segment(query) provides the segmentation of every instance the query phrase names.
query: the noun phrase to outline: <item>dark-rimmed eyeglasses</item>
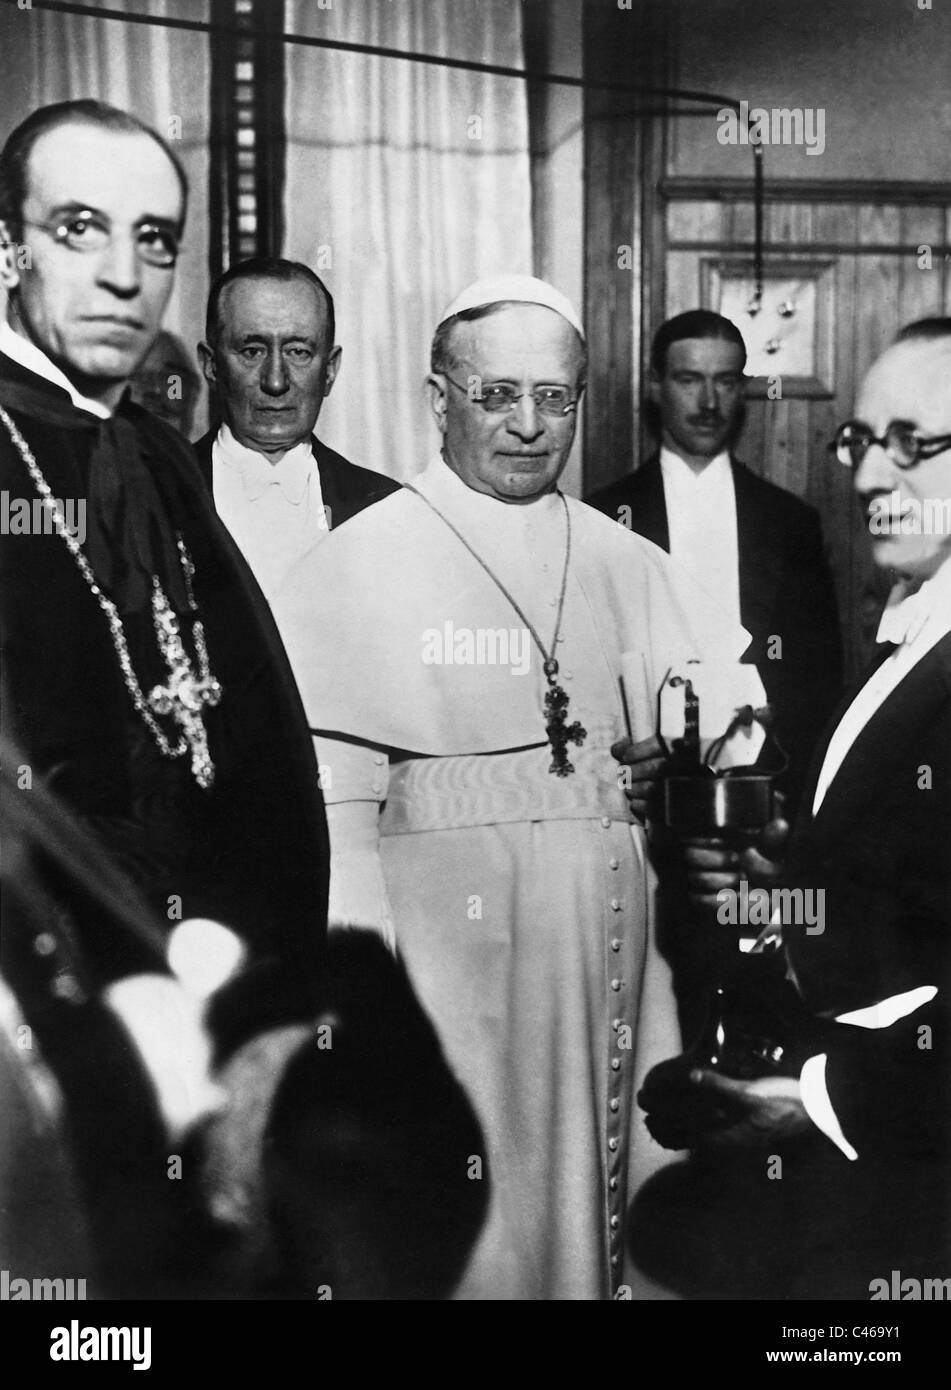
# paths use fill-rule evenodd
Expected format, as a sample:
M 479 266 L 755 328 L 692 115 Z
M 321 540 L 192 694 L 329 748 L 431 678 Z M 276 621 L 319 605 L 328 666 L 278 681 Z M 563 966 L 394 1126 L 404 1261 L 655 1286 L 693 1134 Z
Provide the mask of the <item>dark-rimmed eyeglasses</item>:
M 44 231 L 56 242 L 72 251 L 83 253 L 96 253 L 105 250 L 112 242 L 114 233 L 107 220 L 100 215 L 89 210 L 83 210 L 46 223 L 25 221 L 23 225 Z M 134 230 L 135 247 L 140 260 L 149 265 L 168 269 L 175 265 L 180 254 L 179 238 L 174 229 L 157 222 L 143 221 Z
M 573 412 L 577 407 L 578 399 L 567 386 L 556 384 L 541 384 L 528 391 L 520 391 L 515 384 L 508 382 L 479 383 L 478 389 L 465 387 L 443 371 L 447 381 L 489 413 L 505 413 L 511 411 L 524 396 L 531 396 L 538 411 L 543 414 L 559 417 Z
M 835 454 L 840 462 L 854 471 L 862 464 L 872 445 L 879 445 L 898 468 L 909 469 L 951 447 L 951 434 L 931 438 L 923 437 L 912 423 L 896 420 L 889 424 L 883 438 L 876 437 L 870 427 L 860 421 L 849 421 L 839 427 L 833 440 L 828 446 L 829 451 Z

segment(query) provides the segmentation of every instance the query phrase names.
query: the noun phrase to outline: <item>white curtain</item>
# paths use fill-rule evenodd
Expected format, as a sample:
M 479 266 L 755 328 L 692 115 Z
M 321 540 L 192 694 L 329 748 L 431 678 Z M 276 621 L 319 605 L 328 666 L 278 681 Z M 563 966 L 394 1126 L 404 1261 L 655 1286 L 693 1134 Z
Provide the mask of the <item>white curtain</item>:
M 321 437 L 356 462 L 405 480 L 424 466 L 437 438 L 422 391 L 431 337 L 441 310 L 464 285 L 483 273 L 532 271 L 531 202 L 525 82 L 380 58 L 291 45 L 287 48 L 287 111 L 286 256 L 307 262 L 325 279 L 334 296 L 343 355 L 341 374 L 318 423 Z M 292 33 L 520 67 L 523 59 L 520 4 L 512 0 L 332 0 L 329 8 L 311 0 L 288 0 L 286 27 Z
M 111 20 L 3 5 L 0 9 L 0 143 L 35 107 L 67 99 L 97 98 L 134 113 L 171 141 L 185 168 L 190 184 L 188 224 L 173 296 L 166 314 L 166 326 L 181 337 L 191 353 L 203 332 L 204 307 L 208 286 L 207 262 L 208 110 L 210 59 L 207 35 Z M 108 0 L 107 8 L 160 17 L 207 21 L 208 0 Z

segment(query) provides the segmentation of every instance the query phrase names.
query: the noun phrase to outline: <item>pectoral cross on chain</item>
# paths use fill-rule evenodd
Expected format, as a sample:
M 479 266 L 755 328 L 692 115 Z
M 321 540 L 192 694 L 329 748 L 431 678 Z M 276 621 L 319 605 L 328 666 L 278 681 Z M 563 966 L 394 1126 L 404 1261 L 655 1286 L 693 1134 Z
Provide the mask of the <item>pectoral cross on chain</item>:
M 556 681 L 559 668 L 556 660 L 550 658 L 545 661 L 543 668 L 549 687 L 543 699 L 546 717 L 546 731 L 554 754 L 548 771 L 562 777 L 574 773 L 574 766 L 567 755 L 567 747 L 570 742 L 580 746 L 588 733 L 578 721 L 567 724 L 569 698 L 565 690 Z
M 148 704 L 155 714 L 172 717 L 180 728 L 191 754 L 191 772 L 200 787 L 207 789 L 213 785 L 215 772 L 202 715 L 204 706 L 214 707 L 220 702 L 222 691 L 220 684 L 210 673 L 202 626 L 197 620 L 194 625 L 194 636 L 201 669 L 199 674 L 195 669 L 182 641 L 177 618 L 159 584 L 155 579 L 152 604 L 154 623 L 160 649 L 170 673 L 167 684 L 154 686 L 148 697 Z

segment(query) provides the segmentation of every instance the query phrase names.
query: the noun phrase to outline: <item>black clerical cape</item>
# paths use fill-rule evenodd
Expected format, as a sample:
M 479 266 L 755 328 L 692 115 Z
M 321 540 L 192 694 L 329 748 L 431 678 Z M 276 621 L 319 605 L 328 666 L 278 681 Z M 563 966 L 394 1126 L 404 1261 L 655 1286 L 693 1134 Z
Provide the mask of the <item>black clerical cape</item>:
M 131 700 L 105 615 L 60 535 L 22 531 L 26 500 L 35 519 L 38 489 L 6 429 L 0 424 L 0 481 L 8 519 L 0 538 L 0 604 L 4 729 L 23 748 L 30 767 L 21 782 L 40 777 L 93 832 L 151 909 L 172 928 L 181 917 L 211 917 L 233 928 L 246 943 L 251 968 L 219 1011 L 219 1043 L 289 1017 L 305 1017 L 325 932 L 329 854 L 323 806 L 309 732 L 279 636 L 250 571 L 217 517 L 188 445 L 171 429 L 126 398 L 106 424 L 73 406 L 66 392 L 0 355 L 0 401 L 24 436 L 55 497 L 64 503 L 100 584 L 121 615 L 133 667 L 145 695 L 166 677 L 152 622 L 150 572 L 156 572 L 175 610 L 192 660 L 197 660 L 177 541 L 180 535 L 194 564 L 193 593 L 222 701 L 203 715 L 216 777 L 209 790 L 196 785 L 188 754 L 174 761 L 162 755 Z M 88 994 L 127 974 L 163 968 L 133 936 L 103 928 L 99 913 L 76 911 L 70 930 L 52 933 L 52 946 L 4 940 L 4 969 L 27 1001 L 55 990 L 66 972 Z M 167 718 L 160 722 L 174 744 L 179 730 Z

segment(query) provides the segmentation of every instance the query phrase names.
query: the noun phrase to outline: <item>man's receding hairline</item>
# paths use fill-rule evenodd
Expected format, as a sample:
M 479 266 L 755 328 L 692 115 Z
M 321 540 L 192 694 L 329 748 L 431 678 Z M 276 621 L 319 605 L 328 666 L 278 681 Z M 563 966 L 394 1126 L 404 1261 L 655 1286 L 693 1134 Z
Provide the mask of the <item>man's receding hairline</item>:
M 180 232 L 185 223 L 185 215 L 188 208 L 188 186 L 174 159 L 157 136 L 147 126 L 129 131 L 121 131 L 80 111 L 66 121 L 62 121 L 39 133 L 26 154 L 22 175 L 24 182 L 24 204 L 33 191 L 33 161 L 36 157 L 36 153 L 43 141 L 77 126 L 85 126 L 92 131 L 102 131 L 116 139 L 146 140 L 163 155 L 178 184 L 178 214 L 176 220 Z M 22 206 L 18 213 L 22 218 Z
M 323 290 L 306 275 L 281 276 L 263 271 L 259 274 L 237 276 L 227 281 L 218 291 L 214 305 L 214 321 L 215 331 L 211 343 L 212 347 L 219 339 L 224 327 L 226 308 L 226 298 L 231 290 L 243 284 L 254 284 L 258 283 L 284 285 L 305 284 L 309 286 L 318 305 L 325 336 L 329 336 L 330 320 L 329 306 Z M 332 350 L 336 345 L 332 340 L 327 346 L 328 351 Z
M 145 140 L 162 154 L 175 176 L 179 189 L 181 207 L 184 212 L 187 194 L 181 171 L 159 137 L 146 127 L 133 129 L 115 129 L 85 113 L 77 113 L 67 119 L 40 132 L 29 148 L 23 167 L 25 194 L 30 194 L 33 173 L 32 166 L 38 149 L 45 140 L 54 138 L 60 132 L 81 127 L 99 131 L 115 139 L 138 139 Z

